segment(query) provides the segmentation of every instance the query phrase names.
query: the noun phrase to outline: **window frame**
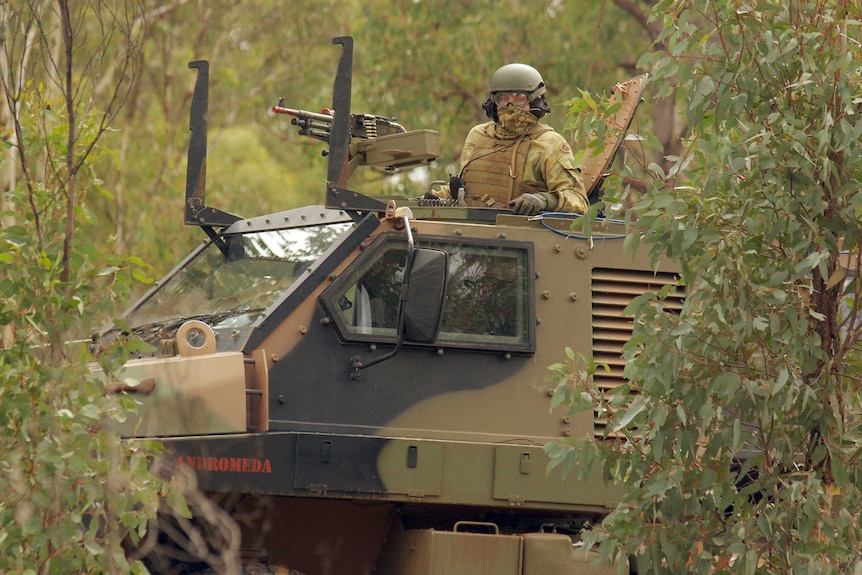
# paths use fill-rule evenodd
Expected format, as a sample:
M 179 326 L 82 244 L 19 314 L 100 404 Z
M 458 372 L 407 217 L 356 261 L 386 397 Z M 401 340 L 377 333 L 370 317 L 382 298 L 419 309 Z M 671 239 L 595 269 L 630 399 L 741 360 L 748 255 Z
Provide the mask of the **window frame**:
M 431 343 L 402 342 L 409 346 L 503 352 L 522 354 L 534 354 L 536 349 L 535 268 L 534 247 L 532 242 L 515 240 L 433 235 L 416 235 L 415 240 L 416 247 L 426 247 L 443 250 L 450 254 L 450 267 L 452 260 L 453 247 L 484 248 L 490 249 L 499 248 L 512 252 L 524 266 L 523 288 L 514 297 L 522 299 L 519 306 L 523 311 L 523 336 L 503 336 L 479 333 L 468 333 L 459 338 L 450 337 L 455 332 L 446 332 L 443 325 L 437 340 Z M 320 295 L 318 300 L 323 310 L 335 328 L 340 341 L 347 343 L 374 343 L 397 344 L 396 330 L 386 333 L 361 333 L 345 320 L 338 303 L 382 256 L 394 246 L 407 250 L 407 241 L 403 234 L 387 232 L 378 236 Z M 447 297 L 451 294 L 447 285 Z M 445 315 L 448 304 L 444 304 Z

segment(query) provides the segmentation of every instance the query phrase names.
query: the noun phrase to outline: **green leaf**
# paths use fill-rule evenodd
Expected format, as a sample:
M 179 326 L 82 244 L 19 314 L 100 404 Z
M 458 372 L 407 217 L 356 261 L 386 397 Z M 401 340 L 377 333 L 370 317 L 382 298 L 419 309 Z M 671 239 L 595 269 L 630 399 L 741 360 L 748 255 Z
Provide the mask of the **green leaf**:
M 850 477 L 847 469 L 845 466 L 841 456 L 834 456 L 830 458 L 831 470 L 834 478 L 837 485 L 849 488 L 850 484 Z
M 90 554 L 95 555 L 102 555 L 105 551 L 103 546 L 97 542 L 91 539 L 87 539 L 84 543 L 84 547 Z
M 646 408 L 642 398 L 638 397 L 622 415 L 616 419 L 613 429 L 614 432 L 617 432 L 628 426 L 634 419 L 639 414 Z

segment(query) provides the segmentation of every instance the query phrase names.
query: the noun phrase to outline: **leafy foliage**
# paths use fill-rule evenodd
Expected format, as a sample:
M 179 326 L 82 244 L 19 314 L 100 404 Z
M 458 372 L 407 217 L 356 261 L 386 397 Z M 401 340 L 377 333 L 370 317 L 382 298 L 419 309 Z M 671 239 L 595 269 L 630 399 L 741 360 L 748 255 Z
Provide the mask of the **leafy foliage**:
M 74 243 L 70 267 L 64 280 L 65 207 L 54 191 L 41 188 L 28 195 L 23 184 L 6 195 L 13 206 L 33 206 L 3 213 L 16 223 L 0 228 L 0 258 L 4 270 L 0 284 L 0 322 L 4 327 L 4 344 L 0 356 L 0 442 L 4 456 L 0 466 L 0 569 L 5 573 L 94 571 L 129 572 L 121 540 L 138 541 L 158 506 L 163 482 L 148 470 L 153 445 L 125 444 L 110 430 L 110 422 L 134 408 L 128 399 L 104 396 L 103 381 L 90 375 L 87 340 L 77 340 L 96 320 L 108 318 L 116 301 L 125 297 L 136 276 L 141 277 L 145 269 L 138 260 L 113 256 L 87 242 Z M 55 129 L 60 129 L 64 118 L 56 117 Z M 78 226 L 87 218 L 77 211 Z M 106 365 L 114 375 L 120 365 Z M 21 133 L 29 133 L 30 125 L 23 123 Z M 43 140 L 46 152 L 53 146 Z
M 2 10 L 5 40 L 2 71 L 3 111 L 8 130 L 3 133 L 2 171 L 5 177 L 0 230 L 0 447 L 0 568 L 3 573 L 145 573 L 143 563 L 127 560 L 125 545 L 139 545 L 170 486 L 150 468 L 159 451 L 157 444 L 123 442 L 112 430 L 112 422 L 123 419 L 135 405 L 127 397 L 105 396 L 103 378 L 93 376 L 89 334 L 115 316 L 117 303 L 125 302 L 134 283 L 147 280 L 148 269 L 139 258 L 113 256 L 110 245 L 98 245 L 83 239 L 78 233 L 94 224 L 86 200 L 104 192 L 94 166 L 101 151 L 97 144 L 123 98 L 124 75 L 134 57 L 135 37 L 123 18 L 134 14 L 114 7 L 89 5 L 77 10 L 60 1 L 52 12 L 43 2 L 29 2 L 16 12 Z M 100 356 L 102 370 L 108 377 L 121 378 L 120 367 L 134 349 L 118 341 L 110 352 Z M 98 81 L 105 62 L 120 63 L 116 83 L 110 88 Z M 53 51 L 47 37 L 59 30 L 63 50 Z M 113 33 L 123 34 L 125 48 L 118 52 Z M 52 82 L 35 80 L 43 72 Z M 106 24 L 105 12 L 116 18 Z
M 663 22 L 662 44 L 666 49 L 643 56 L 661 96 L 676 90 L 691 133 L 670 171 L 650 165 L 656 182 L 630 213 L 630 248 L 649 249 L 653 256 L 678 261 L 687 296 L 681 315 L 664 312 L 660 295 L 646 295 L 629 306 L 635 333 L 625 349 L 627 385 L 604 395 L 588 384 L 596 366 L 575 357 L 553 369 L 569 409 L 605 409 L 613 414 L 611 429 L 624 439 L 573 440 L 547 446 L 555 462 L 586 473 L 597 466 L 627 487 L 624 501 L 587 538 L 609 557 L 632 554 L 647 573 L 849 573 L 862 571 L 862 497 L 859 354 L 860 233 L 862 161 L 860 109 L 862 82 L 858 61 L 862 8 L 855 2 L 816 0 L 747 2 L 739 1 L 663 0 L 654 6 L 653 17 Z M 608 202 L 623 200 L 624 189 Z

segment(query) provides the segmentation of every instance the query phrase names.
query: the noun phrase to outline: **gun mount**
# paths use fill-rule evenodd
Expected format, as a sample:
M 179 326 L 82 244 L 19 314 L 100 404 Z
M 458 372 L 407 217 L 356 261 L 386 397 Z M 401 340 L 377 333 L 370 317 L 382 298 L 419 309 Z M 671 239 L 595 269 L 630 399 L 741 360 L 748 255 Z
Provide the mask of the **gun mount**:
M 439 155 L 438 132 L 430 130 L 420 130 L 408 131 L 394 118 L 364 114 L 350 114 L 348 126 L 349 138 L 347 168 L 346 172 L 348 178 L 358 166 L 364 166 L 382 168 L 389 172 L 431 164 Z M 292 116 L 291 123 L 299 128 L 299 134 L 330 143 L 335 112 L 329 109 L 325 109 L 318 113 L 284 107 L 283 97 L 277 105 L 271 108 L 274 113 Z

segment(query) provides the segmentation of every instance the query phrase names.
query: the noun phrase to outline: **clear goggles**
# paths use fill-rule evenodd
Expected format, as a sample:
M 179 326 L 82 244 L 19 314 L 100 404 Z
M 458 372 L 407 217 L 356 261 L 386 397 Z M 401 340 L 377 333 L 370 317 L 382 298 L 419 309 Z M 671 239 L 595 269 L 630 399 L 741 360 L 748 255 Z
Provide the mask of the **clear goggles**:
M 511 105 L 519 108 L 525 106 L 529 103 L 529 95 L 524 92 L 496 92 L 491 95 L 491 98 L 495 105 L 499 107 L 503 107 Z

